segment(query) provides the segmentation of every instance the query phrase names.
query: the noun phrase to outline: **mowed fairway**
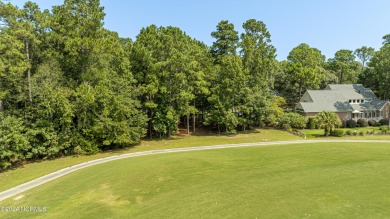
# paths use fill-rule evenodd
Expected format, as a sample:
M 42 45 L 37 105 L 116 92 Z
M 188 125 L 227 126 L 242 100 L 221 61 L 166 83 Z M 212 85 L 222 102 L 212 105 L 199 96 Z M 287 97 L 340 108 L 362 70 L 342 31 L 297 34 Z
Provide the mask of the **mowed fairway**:
M 0 206 L 29 206 L 46 207 L 46 212 L 0 212 L 0 218 L 122 218 L 310 218 L 390 218 L 390 145 L 386 143 L 318 143 L 277 146 L 249 147 L 154 155 L 120 160 L 94 166 L 63 177 L 7 200 L 0 202 Z

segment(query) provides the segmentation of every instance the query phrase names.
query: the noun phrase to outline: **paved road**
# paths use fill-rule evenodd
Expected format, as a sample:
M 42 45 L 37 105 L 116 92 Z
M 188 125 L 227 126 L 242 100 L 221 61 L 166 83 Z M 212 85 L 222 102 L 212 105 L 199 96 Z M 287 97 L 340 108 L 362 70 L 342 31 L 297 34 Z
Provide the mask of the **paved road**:
M 111 161 L 127 158 L 149 155 L 179 152 L 196 151 L 215 149 L 230 148 L 240 147 L 259 146 L 281 145 L 294 144 L 310 143 L 331 142 L 348 142 L 385 143 L 390 143 L 390 140 L 298 140 L 294 141 L 287 141 L 265 142 L 246 143 L 238 144 L 229 144 L 208 146 L 204 146 L 183 148 L 165 149 L 148 151 L 131 153 L 119 155 L 112 156 L 98 159 L 86 162 L 76 165 L 68 167 L 46 175 L 12 188 L 4 191 L 0 193 L 0 201 L 1 201 L 31 189 L 43 184 L 49 182 L 58 178 L 76 171 L 82 169 L 99 164 Z

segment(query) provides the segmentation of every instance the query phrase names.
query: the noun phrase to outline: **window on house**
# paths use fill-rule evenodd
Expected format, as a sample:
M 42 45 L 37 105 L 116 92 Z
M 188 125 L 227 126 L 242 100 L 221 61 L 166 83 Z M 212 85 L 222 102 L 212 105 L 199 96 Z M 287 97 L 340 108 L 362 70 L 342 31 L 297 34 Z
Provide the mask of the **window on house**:
M 385 112 L 381 111 L 381 115 L 383 118 L 384 113 Z
M 353 103 L 356 103 L 356 100 L 353 100 Z
M 352 100 L 349 100 L 349 103 L 352 103 Z
M 361 100 L 357 100 L 357 103 L 361 102 L 359 101 Z
M 363 100 L 362 98 L 361 103 L 364 103 L 364 99 Z

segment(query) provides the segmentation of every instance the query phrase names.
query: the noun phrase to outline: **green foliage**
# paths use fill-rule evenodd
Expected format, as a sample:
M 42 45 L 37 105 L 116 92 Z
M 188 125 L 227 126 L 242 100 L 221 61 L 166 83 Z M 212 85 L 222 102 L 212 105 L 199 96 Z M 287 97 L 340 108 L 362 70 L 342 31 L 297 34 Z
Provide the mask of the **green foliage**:
M 1 168 L 6 168 L 23 160 L 44 159 L 73 154 L 91 154 L 102 150 L 126 146 L 138 143 L 145 133 L 146 118 L 143 113 L 138 99 L 140 92 L 135 86 L 135 81 L 130 69 L 130 57 L 132 42 L 126 39 L 120 39 L 116 33 L 105 30 L 103 24 L 104 13 L 99 0 L 86 0 L 80 1 L 66 0 L 63 5 L 53 7 L 51 13 L 47 10 L 42 12 L 36 4 L 29 2 L 21 9 L 9 4 L 0 3 L 1 19 L 4 25 L 0 25 L 0 106 L 0 112 L 7 116 L 1 118 L 3 132 L 7 137 L 1 139 L 10 143 L 4 150 L 1 162 Z
M 241 107 L 241 102 L 243 97 L 242 92 L 244 92 L 245 76 L 243 70 L 242 62 L 240 58 L 236 55 L 232 56 L 223 56 L 221 59 L 221 63 L 220 68 L 218 72 L 218 76 L 213 83 L 216 87 L 211 88 L 211 95 L 208 100 L 212 106 L 211 111 L 210 111 L 213 116 L 206 118 L 206 124 L 211 125 L 217 126 L 219 129 L 224 128 L 226 132 L 233 132 L 238 124 L 238 118 L 239 114 L 245 113 L 245 109 Z
M 12 165 L 19 163 L 25 160 L 26 156 L 31 149 L 31 146 L 25 134 L 26 130 L 24 125 L 22 119 L 11 116 L 5 116 L 1 113 L 0 118 L 0 170 L 6 169 Z
M 345 134 L 344 130 L 340 129 L 336 129 L 332 132 L 332 136 L 339 137 L 345 136 L 343 135 Z
M 357 122 L 355 120 L 351 119 L 346 121 L 346 126 L 349 128 L 355 128 L 357 124 Z
M 265 122 L 270 126 L 277 126 L 277 121 L 284 113 L 283 108 L 286 104 L 286 100 L 282 97 L 278 96 L 275 96 L 272 101 L 271 110 L 271 111 L 269 115 L 266 119 Z
M 340 127 L 341 126 L 341 122 L 337 115 L 335 113 L 326 111 L 324 111 L 317 114 L 316 119 L 316 121 L 319 127 L 323 128 L 325 133 L 324 132 L 325 136 L 328 136 L 336 127 Z
M 362 67 L 364 68 L 366 63 L 369 61 L 374 54 L 375 53 L 375 49 L 371 47 L 362 46 L 362 47 L 357 49 L 354 51 L 354 55 L 358 57 L 361 61 L 362 63 Z
M 386 45 L 390 44 L 390 34 L 386 34 L 386 35 L 382 37 L 383 41 L 383 43 L 381 44 Z
M 389 120 L 387 119 L 381 119 L 379 122 L 380 125 L 384 126 L 388 126 L 389 124 Z
M 234 28 L 234 25 L 227 20 L 223 20 L 217 24 L 217 30 L 211 33 L 211 36 L 216 39 L 216 42 L 214 42 L 211 48 L 211 53 L 212 51 L 213 56 L 217 62 L 220 61 L 221 57 L 225 55 L 235 55 L 238 41 L 239 40 L 238 33 Z
M 374 120 L 369 120 L 368 123 L 369 126 L 377 126 L 377 122 Z
M 357 122 L 358 125 L 359 123 L 359 127 L 367 127 L 368 125 L 368 123 L 366 119 L 358 119 Z
M 178 28 L 170 27 L 158 27 L 153 25 L 142 29 L 132 49 L 131 57 L 134 62 L 132 69 L 135 74 L 135 78 L 142 92 L 141 103 L 148 115 L 149 119 L 149 136 L 152 136 L 153 132 L 157 132 L 158 135 L 165 134 L 169 136 L 176 130 L 180 117 L 195 113 L 199 111 L 194 104 L 196 99 L 196 95 L 201 96 L 209 93 L 207 81 L 205 79 L 212 58 L 208 56 L 208 50 L 201 44 L 188 36 Z
M 311 129 L 315 129 L 316 127 L 316 122 L 315 117 L 309 117 L 308 119 L 307 128 Z
M 368 64 L 372 69 L 369 73 L 372 73 L 369 75 L 373 77 L 369 80 L 377 83 L 372 83 L 372 84 L 371 88 L 378 91 L 379 97 L 383 99 L 388 99 L 390 92 L 389 94 L 388 84 L 390 84 L 390 44 L 385 44 L 379 51 L 375 52 L 375 53 Z
M 379 127 L 379 129 L 380 130 L 382 134 L 387 134 L 387 133 L 389 130 L 390 129 L 389 126 L 383 126 Z
M 292 113 L 286 113 L 279 118 L 278 121 L 278 126 L 281 128 L 287 129 L 290 127 L 294 129 L 301 129 L 305 128 L 306 124 L 306 118 L 301 115 L 300 114 L 291 112 Z
M 360 62 L 359 64 L 356 60 L 355 62 L 355 56 L 353 52 L 354 51 L 348 50 L 343 49 L 338 51 L 337 51 L 334 58 L 328 60 L 327 67 L 327 69 L 332 71 L 337 75 L 339 84 L 352 83 L 356 83 L 358 79 L 358 76 L 361 72 Z
M 282 82 L 280 89 L 284 91 L 291 86 L 292 96 L 292 100 L 295 104 L 307 89 L 318 89 L 324 77 L 324 70 L 322 66 L 325 60 L 325 58 L 318 49 L 310 47 L 308 44 L 303 43 L 292 49 L 287 58 L 288 62 L 284 62 L 282 71 L 284 71 L 286 81 Z

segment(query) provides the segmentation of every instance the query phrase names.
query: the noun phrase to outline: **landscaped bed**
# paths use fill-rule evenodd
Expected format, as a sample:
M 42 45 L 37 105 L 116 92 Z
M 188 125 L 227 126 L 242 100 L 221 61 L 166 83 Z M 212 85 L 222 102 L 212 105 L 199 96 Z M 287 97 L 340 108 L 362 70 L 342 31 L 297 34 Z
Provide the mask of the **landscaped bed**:
M 382 132 L 381 127 L 377 127 L 377 126 L 373 127 L 369 126 L 367 127 L 346 128 L 339 128 L 339 129 L 344 131 L 344 137 L 353 136 L 366 136 L 368 140 L 369 139 L 386 139 L 386 137 L 382 137 L 385 133 Z M 304 134 L 308 139 L 322 137 L 324 136 L 324 130 L 322 129 L 304 129 L 299 131 Z M 389 140 L 390 136 L 386 136 Z M 370 136 L 376 136 L 372 138 Z

